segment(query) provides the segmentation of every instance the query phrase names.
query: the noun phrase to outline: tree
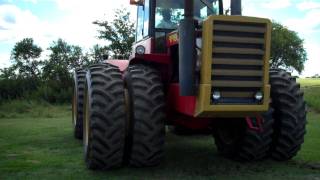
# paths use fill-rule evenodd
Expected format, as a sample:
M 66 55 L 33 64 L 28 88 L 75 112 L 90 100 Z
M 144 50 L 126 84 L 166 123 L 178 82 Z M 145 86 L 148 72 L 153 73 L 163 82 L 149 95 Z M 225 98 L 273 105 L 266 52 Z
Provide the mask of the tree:
M 45 67 L 44 67 L 46 74 L 49 71 L 53 73 L 58 69 L 62 69 L 67 72 L 71 71 L 75 68 L 80 67 L 84 64 L 86 60 L 83 55 L 81 47 L 73 45 L 69 45 L 68 43 L 61 39 L 56 40 L 58 41 L 53 42 L 53 44 L 47 49 L 52 52 L 50 53 L 49 58 L 45 63 Z
M 52 79 L 67 83 L 69 83 L 70 77 L 71 79 L 70 75 L 73 69 L 80 67 L 87 63 L 88 58 L 87 58 L 83 55 L 81 47 L 72 45 L 70 45 L 66 42 L 61 39 L 56 40 L 58 41 L 53 42 L 53 43 L 49 48 L 48 50 L 51 51 L 50 56 L 49 54 L 49 59 L 45 61 L 45 65 L 43 69 L 44 78 L 48 80 L 48 79 Z
M 271 60 L 270 62 L 271 68 L 277 68 L 279 67 L 284 68 L 290 70 L 295 70 L 300 73 L 303 71 L 304 67 L 304 63 L 306 62 L 307 58 L 307 54 L 305 50 L 303 45 L 304 41 L 300 38 L 296 32 L 290 30 L 286 27 L 276 22 L 273 22 L 272 32 L 271 45 Z
M 319 74 L 315 74 L 315 75 L 310 78 L 320 78 L 320 75 Z
M 43 71 L 43 78 L 45 81 L 39 88 L 38 95 L 49 102 L 65 102 L 69 101 L 72 96 L 72 73 L 75 68 L 78 68 L 88 63 L 88 59 L 83 53 L 81 47 L 73 45 L 70 45 L 62 39 L 58 39 L 57 41 L 54 41 L 48 49 L 50 53 L 47 60 L 45 61 Z
M 13 61 L 13 69 L 18 70 L 19 74 L 19 76 L 26 77 L 30 77 L 35 78 L 39 76 L 40 72 L 40 67 L 39 67 L 42 63 L 42 62 L 38 60 L 41 55 L 42 49 L 38 46 L 34 44 L 34 40 L 31 38 L 26 38 L 16 43 L 11 53 L 11 58 Z
M 0 69 L 0 80 L 7 79 L 12 79 L 16 78 L 16 75 L 14 71 L 15 71 L 14 67 L 11 66 L 11 67 Z
M 135 34 L 134 23 L 131 22 L 129 18 L 130 17 L 130 13 L 126 10 L 121 10 L 119 9 L 115 11 L 115 18 L 114 20 L 110 22 L 106 21 L 95 21 L 92 23 L 97 25 L 102 29 L 98 30 L 99 34 L 98 38 L 100 39 L 104 39 L 111 43 L 109 46 L 110 51 L 113 53 L 113 57 L 116 58 L 127 58 L 130 56 L 131 50 L 132 45 L 135 40 Z
M 109 53 L 108 48 L 109 50 L 109 48 L 105 46 L 101 46 L 97 44 L 93 46 L 90 50 L 90 55 L 89 53 L 90 60 L 90 64 L 93 64 L 101 62 L 103 60 L 104 60 L 108 59 Z

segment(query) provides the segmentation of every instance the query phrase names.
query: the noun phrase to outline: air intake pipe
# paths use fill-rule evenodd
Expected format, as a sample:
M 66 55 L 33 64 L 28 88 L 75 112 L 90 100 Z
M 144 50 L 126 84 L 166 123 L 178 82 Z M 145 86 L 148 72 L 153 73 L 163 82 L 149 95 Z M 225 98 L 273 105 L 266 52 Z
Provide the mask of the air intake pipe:
M 231 15 L 242 15 L 242 4 L 241 0 L 231 0 Z
M 181 20 L 178 28 L 179 34 L 179 74 L 180 96 L 195 96 L 195 73 L 196 59 L 195 36 L 195 31 L 194 8 L 194 0 L 185 0 L 185 12 L 184 19 Z

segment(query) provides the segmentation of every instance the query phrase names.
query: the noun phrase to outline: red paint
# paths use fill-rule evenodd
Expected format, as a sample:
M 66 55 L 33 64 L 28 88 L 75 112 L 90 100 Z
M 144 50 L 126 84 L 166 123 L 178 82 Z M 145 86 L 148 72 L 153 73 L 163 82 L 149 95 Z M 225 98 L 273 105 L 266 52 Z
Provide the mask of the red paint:
M 194 96 L 180 96 L 180 88 L 178 83 L 173 83 L 169 85 L 168 99 L 170 107 L 173 108 L 180 113 L 188 115 L 193 117 L 195 112 L 196 102 L 196 97 Z
M 253 123 L 253 121 L 254 119 L 250 117 L 246 117 L 246 122 L 248 126 L 249 129 L 259 132 L 263 132 L 263 118 L 260 116 L 256 116 L 258 117 L 254 117 L 256 121 L 256 125 L 257 123 L 256 127 Z
M 118 67 L 122 73 L 123 72 L 127 69 L 127 68 L 129 64 L 129 61 L 127 60 L 118 60 L 112 59 L 114 60 L 106 60 L 105 63 L 108 63 Z

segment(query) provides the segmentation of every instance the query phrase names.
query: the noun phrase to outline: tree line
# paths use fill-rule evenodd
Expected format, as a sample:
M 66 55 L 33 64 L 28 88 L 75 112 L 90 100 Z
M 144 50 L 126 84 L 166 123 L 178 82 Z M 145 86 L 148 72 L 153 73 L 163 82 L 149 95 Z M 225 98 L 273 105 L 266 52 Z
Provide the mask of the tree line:
M 44 60 L 42 57 L 43 49 L 34 43 L 33 38 L 26 38 L 16 43 L 11 52 L 12 65 L 10 67 L 1 69 L 0 82 L 0 95 L 1 99 L 12 99 L 23 98 L 42 99 L 52 103 L 69 101 L 72 90 L 72 73 L 74 69 L 88 66 L 91 64 L 100 62 L 108 53 L 107 47 L 95 45 L 91 48 L 89 52 L 84 53 L 81 47 L 76 45 L 71 45 L 61 39 L 54 41 L 48 49 L 49 55 Z
M 22 99 L 30 99 L 43 100 L 52 103 L 61 103 L 70 102 L 72 97 L 73 73 L 76 68 L 84 68 L 96 63 L 100 62 L 108 57 L 119 59 L 127 59 L 130 54 L 132 45 L 135 39 L 135 32 L 134 23 L 130 22 L 130 13 L 126 10 L 116 10 L 114 20 L 110 21 L 95 21 L 92 23 L 98 26 L 98 38 L 104 40 L 110 44 L 108 46 L 94 45 L 87 53 L 79 45 L 72 45 L 61 39 L 52 42 L 47 51 L 48 55 L 44 58 L 44 51 L 40 46 L 36 45 L 32 38 L 26 38 L 16 43 L 11 52 L 11 57 L 12 65 L 6 68 L 0 69 L 0 104 L 3 100 Z M 307 55 L 303 45 L 303 41 L 296 32 L 290 30 L 279 23 L 273 22 L 271 56 L 270 62 L 271 68 L 275 68 L 279 67 L 285 69 L 294 70 L 300 73 L 304 70 L 304 64 L 307 59 Z
M 85 68 L 93 64 L 101 62 L 109 57 L 116 58 L 128 58 L 131 50 L 131 46 L 134 41 L 134 23 L 129 21 L 130 13 L 126 10 L 115 10 L 115 19 L 111 21 L 96 21 L 92 23 L 98 26 L 98 38 L 109 42 L 108 46 L 95 45 L 87 52 L 77 45 L 71 45 L 62 39 L 58 39 L 52 42 L 46 52 L 41 47 L 36 44 L 32 38 L 25 38 L 15 44 L 11 52 L 11 57 L 12 65 L 6 68 L 0 69 L 0 103 L 5 100 L 20 99 L 30 99 L 43 100 L 52 103 L 61 103 L 70 102 L 72 97 L 73 75 L 74 70 L 78 68 Z

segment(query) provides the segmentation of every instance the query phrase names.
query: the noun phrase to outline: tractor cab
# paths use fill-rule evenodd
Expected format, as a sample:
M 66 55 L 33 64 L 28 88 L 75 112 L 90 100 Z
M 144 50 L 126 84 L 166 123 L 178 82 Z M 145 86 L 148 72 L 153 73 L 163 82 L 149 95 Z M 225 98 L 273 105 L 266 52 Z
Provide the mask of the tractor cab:
M 166 0 L 143 0 L 137 1 L 135 0 L 130 3 L 138 6 L 137 11 L 136 41 L 138 45 L 140 42 L 149 38 L 152 38 L 154 42 L 153 53 L 167 53 L 166 41 L 167 35 L 172 32 L 178 29 L 178 25 L 185 15 L 185 0 L 178 0 L 174 1 Z M 204 0 L 200 1 L 195 1 L 193 6 L 194 12 L 194 19 L 199 22 L 203 21 L 206 18 L 211 15 L 216 15 L 223 14 L 223 10 L 222 1 L 218 0 Z

